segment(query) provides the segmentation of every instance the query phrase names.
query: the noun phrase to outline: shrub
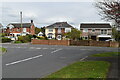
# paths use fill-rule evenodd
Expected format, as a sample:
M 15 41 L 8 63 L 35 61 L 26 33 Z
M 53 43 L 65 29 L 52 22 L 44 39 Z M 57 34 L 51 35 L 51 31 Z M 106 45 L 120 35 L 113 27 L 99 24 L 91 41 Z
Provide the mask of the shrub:
M 3 37 L 2 39 L 2 43 L 9 42 L 13 41 L 9 38 Z
M 20 36 L 18 37 L 18 41 L 21 41 L 23 43 L 31 42 L 31 38 L 34 36 L 31 35 L 28 35 L 24 36 Z

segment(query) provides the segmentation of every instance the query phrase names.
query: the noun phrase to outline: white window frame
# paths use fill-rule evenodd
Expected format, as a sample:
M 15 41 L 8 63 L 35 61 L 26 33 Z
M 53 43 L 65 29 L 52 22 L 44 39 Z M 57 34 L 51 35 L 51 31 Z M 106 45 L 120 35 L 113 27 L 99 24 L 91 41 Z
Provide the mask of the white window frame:
M 66 32 L 71 32 L 71 28 L 65 28 L 65 32 L 68 33 Z
M 26 32 L 28 30 L 25 28 L 23 28 L 23 32 Z
M 49 32 L 53 32 L 53 29 L 49 29 Z
M 102 34 L 107 35 L 108 34 L 108 30 L 107 29 L 101 29 L 101 35 Z M 103 30 L 103 33 L 102 31 Z M 106 30 L 106 31 L 105 32 L 105 30 Z
M 88 29 L 83 29 L 83 32 L 88 32 Z
M 61 33 L 62 29 L 61 31 L 61 28 L 58 28 L 58 33 Z

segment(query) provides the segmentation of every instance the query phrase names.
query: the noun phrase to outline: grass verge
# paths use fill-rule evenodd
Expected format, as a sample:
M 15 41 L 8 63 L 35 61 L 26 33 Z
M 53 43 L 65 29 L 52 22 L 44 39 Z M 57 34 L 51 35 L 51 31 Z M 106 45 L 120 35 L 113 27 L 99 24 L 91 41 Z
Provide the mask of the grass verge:
M 23 43 L 20 41 L 16 41 L 13 43 Z
M 0 47 L 0 52 L 6 52 L 6 48 Z
M 104 52 L 106 53 L 102 53 L 91 55 L 93 57 L 113 57 L 120 56 L 120 52 Z
M 77 62 L 65 67 L 60 70 L 56 72 L 51 74 L 52 75 L 48 75 L 47 77 L 44 78 L 106 78 L 107 76 L 108 71 L 110 64 L 109 62 L 103 61 L 87 61 L 83 62 Z

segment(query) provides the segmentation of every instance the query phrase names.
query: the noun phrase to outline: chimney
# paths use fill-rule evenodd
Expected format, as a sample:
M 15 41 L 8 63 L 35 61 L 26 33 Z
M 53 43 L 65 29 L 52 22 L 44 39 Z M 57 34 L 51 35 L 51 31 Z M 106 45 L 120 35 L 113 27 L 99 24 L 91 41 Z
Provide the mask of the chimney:
M 33 23 L 33 20 L 31 20 L 31 23 Z

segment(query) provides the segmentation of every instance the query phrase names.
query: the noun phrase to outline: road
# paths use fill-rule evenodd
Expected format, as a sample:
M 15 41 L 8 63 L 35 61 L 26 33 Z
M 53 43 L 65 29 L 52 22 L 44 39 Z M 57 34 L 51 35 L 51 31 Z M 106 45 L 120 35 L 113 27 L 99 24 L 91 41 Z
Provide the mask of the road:
M 92 54 L 94 54 L 102 52 L 118 51 L 118 48 L 99 47 L 95 47 L 81 46 L 66 46 L 48 45 L 40 45 L 22 44 L 3 44 L 3 47 L 7 48 L 7 52 L 2 56 L 2 77 L 5 78 L 41 78 L 54 72 L 62 68 L 63 67 L 68 65 L 76 61 L 79 61 L 84 59 L 88 56 Z

